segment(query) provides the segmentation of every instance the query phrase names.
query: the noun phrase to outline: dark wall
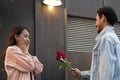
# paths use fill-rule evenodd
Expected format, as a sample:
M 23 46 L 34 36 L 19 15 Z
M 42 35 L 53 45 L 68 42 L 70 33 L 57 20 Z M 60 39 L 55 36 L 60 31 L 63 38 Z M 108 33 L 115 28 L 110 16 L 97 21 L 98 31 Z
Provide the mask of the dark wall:
M 90 70 L 90 68 L 91 64 L 90 66 L 91 60 L 91 56 L 92 58 L 91 51 L 90 53 L 80 52 L 68 52 L 68 60 L 71 61 L 72 61 L 72 67 L 74 67 L 80 69 L 81 71 Z M 68 70 L 68 77 L 67 75 L 68 79 L 66 80 L 76 80 L 76 79 Z M 85 80 L 86 80 L 86 79 L 85 78 Z
M 41 61 L 44 65 L 44 69 L 41 76 L 41 80 L 65 80 L 65 70 L 59 70 L 58 67 L 59 62 L 57 61 L 55 57 L 56 55 L 56 51 L 59 49 L 65 51 L 65 35 L 64 37 L 65 33 L 65 16 L 64 1 L 62 1 L 63 3 L 63 5 L 58 7 L 54 7 L 53 10 L 49 11 L 47 5 L 42 4 L 42 1 L 38 0 L 34 0 L 36 1 L 35 4 L 35 18 L 36 24 L 35 22 L 36 28 L 36 54 L 40 59 Z M 38 80 L 39 80 L 38 76 L 37 79 Z
M 95 18 L 96 14 L 96 11 L 98 7 L 102 6 L 102 2 L 103 4 L 102 0 L 90 0 L 92 1 L 88 0 L 67 0 L 67 4 L 66 2 L 67 6 L 67 14 L 70 15 L 78 16 L 82 17 L 91 18 Z
M 70 15 L 82 17 L 91 18 L 95 19 L 96 14 L 96 10 L 100 7 L 104 5 L 106 5 L 111 6 L 114 10 L 115 8 L 115 10 L 117 13 L 118 17 L 118 21 L 120 21 L 120 6 L 119 5 L 120 1 L 118 0 L 91 0 L 93 1 L 85 0 L 67 0 L 66 3 L 67 1 L 66 5 L 67 3 L 67 14 Z
M 34 50 L 34 4 L 33 0 L 28 0 L 30 1 L 26 0 L 0 0 L 0 24 L 1 22 L 0 29 L 0 80 L 6 80 L 6 73 L 5 73 L 2 61 L 2 54 L 3 52 L 6 48 L 8 36 L 10 31 L 13 26 L 18 25 L 23 25 L 27 26 L 30 30 L 31 32 L 31 37 L 30 35 L 31 40 L 31 42 L 30 51 L 33 56 L 35 51 Z
M 107 1 L 103 4 L 108 5 L 112 7 L 113 7 L 113 10 L 114 8 L 117 13 L 119 23 L 120 21 L 120 5 L 119 7 L 120 3 L 119 5 L 120 1 L 120 0 L 105 0 Z
M 65 13 L 66 11 L 64 6 L 65 6 L 63 0 L 63 5 L 59 7 L 54 7 L 54 10 L 52 11 L 48 11 L 48 9 L 46 5 L 43 5 L 42 0 L 4 0 L 0 0 L 0 58 L 1 56 L 2 58 L 2 53 L 6 48 L 6 44 L 9 33 L 11 29 L 14 25 L 23 25 L 27 26 L 30 29 L 31 33 L 31 37 L 30 35 L 31 41 L 30 51 L 32 55 L 37 55 L 38 57 L 44 65 L 44 69 L 42 74 L 37 76 L 36 79 L 39 80 L 65 80 L 65 70 L 61 70 L 61 71 L 58 70 L 58 66 L 59 62 L 55 60 L 57 59 L 55 58 L 56 54 L 56 51 L 59 49 L 65 51 Z M 1 57 L 0 59 L 0 80 L 6 80 L 6 73 L 5 73 L 2 61 Z

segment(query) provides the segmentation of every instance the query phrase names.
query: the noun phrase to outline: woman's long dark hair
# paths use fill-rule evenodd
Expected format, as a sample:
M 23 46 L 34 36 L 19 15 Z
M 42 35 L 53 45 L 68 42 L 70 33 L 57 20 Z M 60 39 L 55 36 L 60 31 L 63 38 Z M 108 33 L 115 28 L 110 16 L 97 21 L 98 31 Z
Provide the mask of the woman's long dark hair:
M 25 28 L 29 33 L 30 33 L 29 29 L 24 26 L 17 26 L 13 27 L 13 28 L 8 38 L 7 48 L 8 46 L 12 46 L 17 44 L 15 37 L 15 35 L 18 35 L 19 36 Z M 3 54 L 3 63 L 5 61 L 6 49 Z

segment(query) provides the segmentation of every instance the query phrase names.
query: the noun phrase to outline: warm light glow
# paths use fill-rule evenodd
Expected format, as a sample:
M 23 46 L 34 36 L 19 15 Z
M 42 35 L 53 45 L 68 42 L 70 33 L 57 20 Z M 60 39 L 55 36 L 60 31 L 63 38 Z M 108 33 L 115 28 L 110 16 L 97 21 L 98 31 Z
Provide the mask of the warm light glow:
M 61 0 L 44 0 L 43 3 L 50 6 L 58 6 L 62 5 L 62 4 Z
M 48 6 L 48 8 L 51 12 L 53 10 L 53 6 Z

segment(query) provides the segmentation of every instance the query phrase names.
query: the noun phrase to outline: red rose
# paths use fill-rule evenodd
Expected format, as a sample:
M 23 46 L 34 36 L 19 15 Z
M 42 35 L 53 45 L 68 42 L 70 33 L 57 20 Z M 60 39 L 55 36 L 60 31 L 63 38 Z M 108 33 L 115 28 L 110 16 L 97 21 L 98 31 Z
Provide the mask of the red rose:
M 66 58 L 66 54 L 62 54 L 62 57 L 63 59 Z
M 63 59 L 66 58 L 66 53 L 65 55 L 62 51 L 58 50 L 56 53 L 56 60 L 60 60 L 61 56 Z
M 59 49 L 56 53 L 56 60 L 59 60 L 62 55 L 62 53 Z

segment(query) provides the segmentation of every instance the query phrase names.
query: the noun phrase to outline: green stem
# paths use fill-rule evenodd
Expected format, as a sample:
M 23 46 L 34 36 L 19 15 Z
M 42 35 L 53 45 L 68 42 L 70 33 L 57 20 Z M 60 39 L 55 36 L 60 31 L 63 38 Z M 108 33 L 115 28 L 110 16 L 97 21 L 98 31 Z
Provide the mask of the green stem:
M 72 68 L 71 65 L 67 64 L 68 68 L 71 69 Z
M 81 75 L 77 77 L 78 80 L 82 80 L 82 79 Z

